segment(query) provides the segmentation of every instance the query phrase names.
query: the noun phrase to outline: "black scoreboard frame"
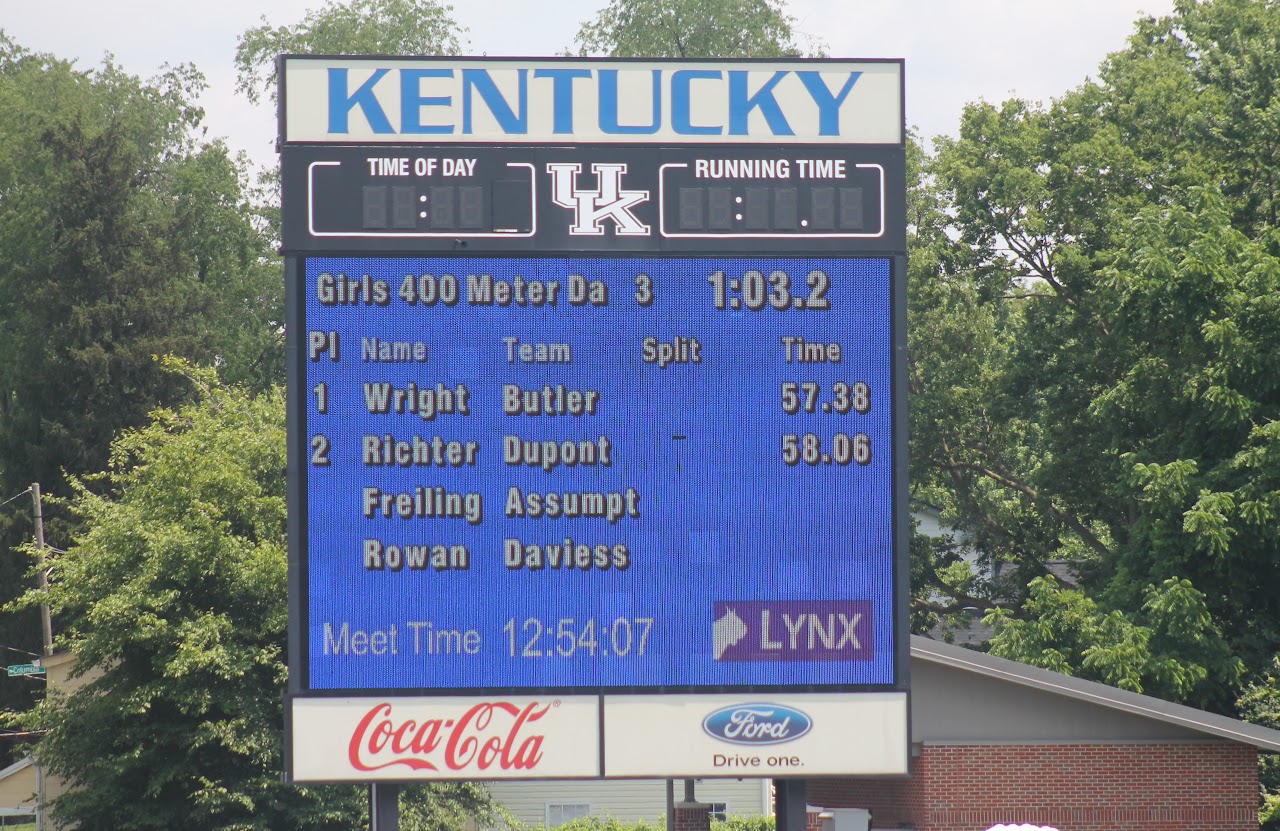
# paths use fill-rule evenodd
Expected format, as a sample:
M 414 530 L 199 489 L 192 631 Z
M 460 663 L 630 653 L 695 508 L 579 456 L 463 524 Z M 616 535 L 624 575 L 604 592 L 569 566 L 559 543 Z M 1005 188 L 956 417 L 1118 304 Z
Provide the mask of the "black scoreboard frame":
M 839 686 L 662 687 L 661 692 L 758 692 L 909 691 L 909 513 L 907 483 L 907 304 L 906 131 L 904 122 L 898 144 L 689 144 L 512 142 L 383 143 L 290 141 L 286 139 L 284 70 L 287 55 L 278 60 L 280 85 L 278 151 L 281 157 L 282 243 L 285 276 L 288 446 L 288 697 L 333 698 L 356 695 L 445 695 L 440 690 L 312 689 L 309 681 L 307 581 L 307 464 L 310 454 L 306 425 L 305 262 L 314 257 L 575 257 L 598 258 L 673 257 L 800 257 L 888 259 L 891 268 L 892 400 L 894 683 L 889 685 Z M 611 229 L 598 236 L 573 236 L 567 232 L 567 212 L 554 205 L 540 175 L 529 207 L 540 221 L 563 213 L 558 222 L 538 221 L 533 228 L 494 219 L 491 206 L 483 208 L 490 222 L 482 228 L 456 208 L 454 222 L 409 226 L 407 218 L 387 215 L 381 228 L 367 205 L 382 198 L 391 213 L 397 208 L 391 186 L 359 171 L 359 160 L 372 156 L 417 158 L 427 153 L 440 157 L 469 154 L 492 166 L 522 164 L 543 172 L 550 163 L 578 163 L 588 178 L 593 163 L 625 163 L 630 185 L 662 193 L 668 172 L 699 159 L 722 160 L 740 158 L 840 160 L 879 179 L 880 195 L 864 194 L 864 204 L 840 219 L 842 193 L 816 195 L 808 188 L 809 205 L 831 203 L 837 217 L 810 231 L 794 226 L 753 228 L 751 233 L 725 233 L 723 216 L 712 217 L 711 200 L 724 197 L 704 193 L 701 211 L 705 228 L 693 228 L 691 204 L 699 197 L 678 195 L 678 183 L 672 186 L 672 203 L 656 198 L 635 211 L 653 230 L 648 235 L 624 236 Z M 449 695 L 601 693 L 600 688 L 451 688 Z M 782 202 L 804 203 L 805 190 L 779 196 L 776 187 L 763 195 L 772 218 Z M 558 59 L 450 58 L 453 63 L 552 63 Z M 411 57 L 304 56 L 321 60 L 412 61 Z M 743 67 L 780 61 L 735 60 L 697 62 Z M 609 688 L 608 693 L 655 692 L 655 687 Z M 903 64 L 901 60 L 857 61 L 863 63 Z M 769 190 L 769 184 L 752 180 L 751 187 Z M 600 63 L 625 64 L 628 60 L 601 59 Z M 386 194 L 368 190 L 386 186 Z M 635 58 L 635 63 L 663 63 Z

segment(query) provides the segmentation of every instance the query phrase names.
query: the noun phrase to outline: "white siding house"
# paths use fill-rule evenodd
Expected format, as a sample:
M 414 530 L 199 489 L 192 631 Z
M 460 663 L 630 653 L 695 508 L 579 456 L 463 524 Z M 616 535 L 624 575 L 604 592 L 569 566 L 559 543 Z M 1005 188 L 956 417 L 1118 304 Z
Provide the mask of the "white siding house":
M 555 825 L 582 816 L 607 816 L 628 822 L 643 820 L 656 824 L 664 820 L 666 808 L 666 786 L 664 780 L 545 780 L 541 781 L 503 781 L 488 784 L 494 799 L 508 810 L 518 822 L 530 825 Z M 697 781 L 695 795 L 699 802 L 712 804 L 726 815 L 752 816 L 772 813 L 771 793 L 768 779 L 709 779 Z M 684 796 L 683 779 L 675 782 L 675 797 L 678 802 Z

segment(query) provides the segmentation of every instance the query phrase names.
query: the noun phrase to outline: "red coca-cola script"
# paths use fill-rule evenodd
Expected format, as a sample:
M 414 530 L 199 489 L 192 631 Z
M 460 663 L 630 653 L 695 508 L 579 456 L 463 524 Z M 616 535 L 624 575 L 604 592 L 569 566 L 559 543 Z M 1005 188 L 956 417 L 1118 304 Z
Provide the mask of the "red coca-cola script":
M 542 760 L 541 746 L 545 735 L 529 732 L 529 726 L 541 719 L 551 708 L 551 704 L 532 702 L 522 707 L 506 701 L 476 703 L 457 718 L 440 718 L 418 721 L 411 719 L 397 720 L 390 702 L 378 703 L 362 717 L 352 735 L 349 746 L 349 762 L 359 771 L 374 771 L 400 764 L 414 770 L 438 771 L 487 770 L 495 766 L 501 770 L 531 770 Z

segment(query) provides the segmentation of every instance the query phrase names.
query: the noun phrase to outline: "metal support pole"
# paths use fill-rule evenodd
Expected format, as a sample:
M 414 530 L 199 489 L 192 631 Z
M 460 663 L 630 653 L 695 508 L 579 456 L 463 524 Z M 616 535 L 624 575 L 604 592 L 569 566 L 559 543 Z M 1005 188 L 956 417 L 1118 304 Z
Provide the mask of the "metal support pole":
M 37 782 L 36 805 L 37 806 L 36 817 L 36 831 L 44 831 L 45 827 L 45 823 L 44 819 L 46 810 L 44 780 L 44 776 L 42 767 L 37 760 L 35 767 Z
M 775 819 L 776 831 L 806 831 L 807 811 L 806 780 L 800 779 L 777 779 L 775 783 Z
M 697 801 L 695 797 L 695 779 L 684 779 L 684 802 L 689 803 L 694 803 Z
M 666 798 L 666 821 L 665 825 L 666 831 L 674 831 L 675 825 L 675 818 L 674 779 L 667 779 L 665 784 Z
M 370 827 L 371 831 L 399 831 L 399 806 L 398 802 L 399 786 L 395 784 L 370 784 Z
M 30 488 L 34 504 L 35 544 L 38 555 L 38 567 L 39 571 L 38 582 L 40 590 L 44 593 L 48 588 L 48 578 L 44 551 L 45 545 L 41 493 L 39 483 L 33 483 Z M 41 603 L 42 644 L 44 657 L 51 656 L 53 652 L 53 645 L 50 608 L 47 603 Z

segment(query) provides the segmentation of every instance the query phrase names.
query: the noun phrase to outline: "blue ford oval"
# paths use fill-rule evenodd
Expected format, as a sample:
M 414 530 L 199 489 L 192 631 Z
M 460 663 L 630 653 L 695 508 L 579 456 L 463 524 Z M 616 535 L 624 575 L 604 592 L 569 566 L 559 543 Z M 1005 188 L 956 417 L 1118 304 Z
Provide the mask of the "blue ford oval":
M 714 711 L 703 720 L 703 730 L 715 739 L 735 744 L 750 745 L 765 745 L 778 744 L 794 740 L 808 733 L 812 727 L 812 721 L 808 715 L 797 709 L 781 705 L 764 703 L 754 703 L 728 706 Z

